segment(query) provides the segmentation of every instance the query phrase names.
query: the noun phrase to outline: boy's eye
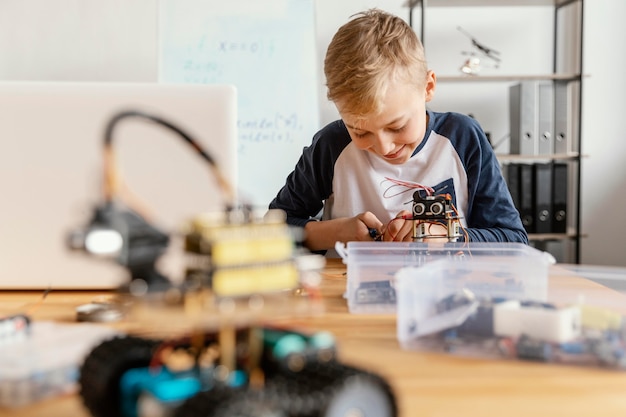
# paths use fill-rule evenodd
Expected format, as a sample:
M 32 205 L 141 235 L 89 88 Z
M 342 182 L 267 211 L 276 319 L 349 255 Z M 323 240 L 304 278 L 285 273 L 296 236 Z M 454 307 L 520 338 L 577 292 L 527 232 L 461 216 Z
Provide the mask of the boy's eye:
M 395 133 L 399 133 L 405 130 L 406 126 L 405 124 L 404 126 L 403 126 L 396 128 L 390 128 L 391 131 Z
M 358 138 L 364 138 L 367 134 L 367 132 L 353 132 L 354 136 Z

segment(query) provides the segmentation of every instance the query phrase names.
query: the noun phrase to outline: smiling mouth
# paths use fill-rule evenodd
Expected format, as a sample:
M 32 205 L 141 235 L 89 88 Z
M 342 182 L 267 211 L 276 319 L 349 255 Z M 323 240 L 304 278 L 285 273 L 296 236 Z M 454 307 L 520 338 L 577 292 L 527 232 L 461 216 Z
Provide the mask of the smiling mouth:
M 404 144 L 401 148 L 394 152 L 383 155 L 384 158 L 389 159 L 395 159 L 400 156 L 401 153 L 405 146 Z

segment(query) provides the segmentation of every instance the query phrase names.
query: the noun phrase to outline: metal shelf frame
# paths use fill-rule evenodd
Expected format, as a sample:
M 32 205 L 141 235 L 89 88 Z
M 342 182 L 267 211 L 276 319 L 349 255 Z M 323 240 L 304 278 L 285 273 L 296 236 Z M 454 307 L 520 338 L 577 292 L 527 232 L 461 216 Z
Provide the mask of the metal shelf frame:
M 541 80 L 547 80 L 580 83 L 577 111 L 577 137 L 573 138 L 575 142 L 578 152 L 572 154 L 562 155 L 523 156 L 517 155 L 497 155 L 501 162 L 533 159 L 537 160 L 568 161 L 576 163 L 575 178 L 570 178 L 575 184 L 575 218 L 573 222 L 574 233 L 541 235 L 530 234 L 529 239 L 538 241 L 553 240 L 571 240 L 575 242 L 574 255 L 574 263 L 580 263 L 581 253 L 581 208 L 582 195 L 581 189 L 582 129 L 582 110 L 584 70 L 583 60 L 584 18 L 584 0 L 407 0 L 404 5 L 409 9 L 408 23 L 414 28 L 414 21 L 413 12 L 418 7 L 420 11 L 420 40 L 424 43 L 425 35 L 427 8 L 432 7 L 465 7 L 469 6 L 484 7 L 533 6 L 554 6 L 553 40 L 553 74 L 529 75 L 520 74 L 516 75 L 472 76 L 446 76 L 438 77 L 438 82 L 507 82 Z M 580 3 L 580 20 L 577 29 L 577 51 L 570 51 L 578 54 L 577 68 L 572 72 L 559 73 L 557 58 L 559 26 L 559 13 L 564 7 Z

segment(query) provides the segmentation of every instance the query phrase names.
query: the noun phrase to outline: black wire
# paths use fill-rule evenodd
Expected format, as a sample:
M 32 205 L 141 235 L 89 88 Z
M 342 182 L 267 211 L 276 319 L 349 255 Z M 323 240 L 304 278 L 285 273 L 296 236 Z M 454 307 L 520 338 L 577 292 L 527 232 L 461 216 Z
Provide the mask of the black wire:
M 122 119 L 133 117 L 146 119 L 160 125 L 168 128 L 176 133 L 190 145 L 210 166 L 224 195 L 230 201 L 230 205 L 234 203 L 234 193 L 227 179 L 221 173 L 214 158 L 200 146 L 201 145 L 187 133 L 169 121 L 155 115 L 140 111 L 134 110 L 126 110 L 118 113 L 111 118 L 106 126 L 104 138 L 104 149 L 105 153 L 112 149 L 113 133 L 116 126 Z M 105 204 L 112 204 L 113 191 L 109 189 L 105 194 Z M 105 181 L 109 181 L 112 168 L 110 164 L 105 164 Z
M 106 127 L 104 141 L 105 148 L 110 147 L 112 143 L 114 129 L 117 123 L 126 118 L 133 117 L 143 118 L 164 126 L 179 134 L 183 139 L 193 147 L 195 151 L 203 157 L 210 164 L 215 167 L 216 165 L 214 158 L 212 157 L 204 150 L 200 146 L 191 136 L 172 123 L 160 117 L 140 111 L 131 110 L 129 111 L 123 111 L 117 114 L 110 119 Z

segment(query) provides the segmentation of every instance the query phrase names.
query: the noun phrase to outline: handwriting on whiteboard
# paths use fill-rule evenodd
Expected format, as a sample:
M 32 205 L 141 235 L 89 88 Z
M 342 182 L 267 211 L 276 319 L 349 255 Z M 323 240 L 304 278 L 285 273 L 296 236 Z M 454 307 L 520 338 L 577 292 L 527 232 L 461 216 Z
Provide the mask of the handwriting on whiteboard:
M 317 63 L 315 43 L 314 9 L 313 0 L 228 0 L 162 0 L 160 11 L 160 80 L 164 82 L 200 84 L 233 84 L 237 89 L 237 108 L 239 187 L 251 193 L 252 200 L 265 204 L 274 196 L 293 167 L 304 146 L 308 145 L 319 126 Z M 266 169 L 269 160 L 273 169 Z

